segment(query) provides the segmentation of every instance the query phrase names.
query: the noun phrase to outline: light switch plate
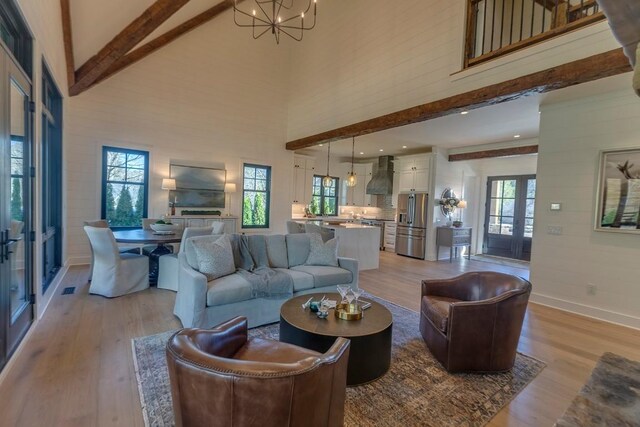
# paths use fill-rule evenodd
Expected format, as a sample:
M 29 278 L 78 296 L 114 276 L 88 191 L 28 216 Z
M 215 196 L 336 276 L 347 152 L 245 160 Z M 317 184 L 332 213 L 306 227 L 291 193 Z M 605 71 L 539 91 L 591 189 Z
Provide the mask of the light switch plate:
M 553 211 L 560 211 L 561 209 L 561 203 L 557 202 L 554 202 L 550 204 L 550 210 Z
M 551 235 L 561 235 L 563 230 L 561 226 L 548 226 L 547 229 L 547 233 Z

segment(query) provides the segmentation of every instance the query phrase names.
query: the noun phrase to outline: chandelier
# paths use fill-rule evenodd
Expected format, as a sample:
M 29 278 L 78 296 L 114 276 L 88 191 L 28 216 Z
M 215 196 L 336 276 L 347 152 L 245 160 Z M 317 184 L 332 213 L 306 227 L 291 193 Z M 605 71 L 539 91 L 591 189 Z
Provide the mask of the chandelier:
M 274 35 L 277 44 L 279 44 L 281 33 L 297 41 L 301 41 L 303 37 L 304 32 L 313 29 L 316 23 L 316 16 L 317 0 L 251 0 L 255 4 L 253 9 L 249 13 L 238 8 L 237 4 L 239 0 L 234 0 L 234 20 L 236 24 L 241 27 L 251 27 L 253 30 L 253 38 L 257 39 L 269 31 Z M 305 22 L 305 19 L 311 8 L 313 3 L 313 17 Z M 303 7 L 306 2 L 306 9 Z
M 351 171 L 347 174 L 346 183 L 347 187 L 352 187 L 356 186 L 357 182 L 357 178 L 355 173 L 354 172 L 354 155 L 355 141 L 355 137 L 353 137 L 352 144 L 352 148 L 351 167 Z

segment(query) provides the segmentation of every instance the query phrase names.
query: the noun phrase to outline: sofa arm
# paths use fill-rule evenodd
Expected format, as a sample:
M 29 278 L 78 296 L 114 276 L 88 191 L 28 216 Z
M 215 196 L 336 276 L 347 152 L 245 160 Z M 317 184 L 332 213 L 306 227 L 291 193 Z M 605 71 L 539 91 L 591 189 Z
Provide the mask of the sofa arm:
M 175 303 L 174 314 L 181 320 L 183 327 L 191 328 L 194 327 L 205 327 L 206 297 L 208 288 L 206 276 L 195 270 L 188 264 L 184 253 L 178 253 L 179 269 L 179 273 L 178 290 Z
M 358 261 L 356 259 L 348 258 L 338 257 L 338 263 L 340 267 L 350 271 L 352 274 L 352 281 L 350 285 L 357 288 L 358 287 L 359 271 Z

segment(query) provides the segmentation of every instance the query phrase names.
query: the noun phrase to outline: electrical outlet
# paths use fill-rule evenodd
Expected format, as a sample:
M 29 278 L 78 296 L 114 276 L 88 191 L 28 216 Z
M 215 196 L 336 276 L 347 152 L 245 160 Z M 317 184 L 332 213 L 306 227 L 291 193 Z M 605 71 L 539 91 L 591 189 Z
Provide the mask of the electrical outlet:
M 551 235 L 562 235 L 562 232 L 563 230 L 561 226 L 548 226 L 547 229 L 547 233 Z
M 597 291 L 597 287 L 595 284 L 589 283 L 587 285 L 587 294 L 592 296 L 596 295 Z

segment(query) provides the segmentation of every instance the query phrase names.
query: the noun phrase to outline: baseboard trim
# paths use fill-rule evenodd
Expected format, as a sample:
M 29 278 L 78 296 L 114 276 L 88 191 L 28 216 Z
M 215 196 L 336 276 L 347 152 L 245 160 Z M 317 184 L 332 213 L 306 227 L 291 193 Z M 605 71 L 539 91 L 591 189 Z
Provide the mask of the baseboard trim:
M 26 343 L 31 337 L 38 323 L 38 319 L 36 315 L 33 322 L 30 326 L 29 329 L 14 352 L 0 372 L 0 386 L 3 382 L 7 377 L 9 372 L 18 359 Z
M 83 257 L 69 257 L 66 262 L 65 265 L 66 267 L 78 265 L 87 265 L 91 263 L 91 256 L 85 256 Z
M 45 301 L 41 311 L 38 306 L 38 311 L 35 316 L 39 319 L 41 319 L 47 309 L 49 305 L 56 293 L 59 287 L 67 273 L 69 268 L 69 264 L 65 264 L 60 270 L 56 276 L 54 280 L 49 286 L 47 290 L 48 299 Z
M 622 326 L 640 330 L 640 318 L 603 309 L 573 302 L 541 294 L 532 293 L 530 299 L 531 302 L 568 312 Z

